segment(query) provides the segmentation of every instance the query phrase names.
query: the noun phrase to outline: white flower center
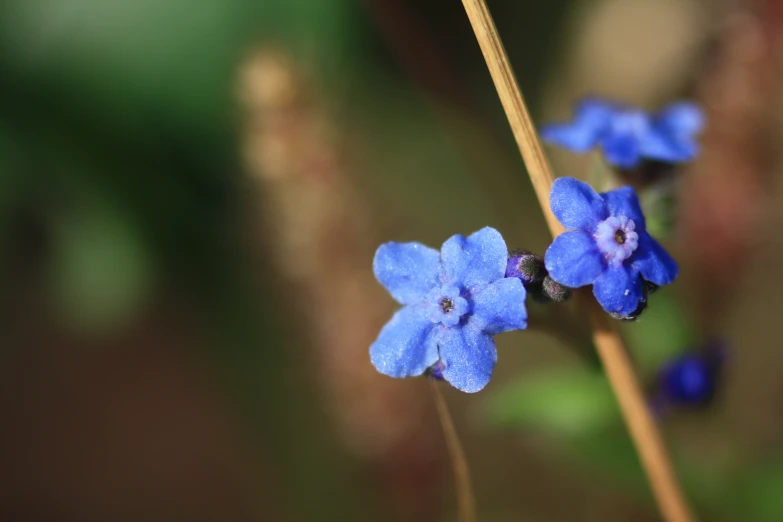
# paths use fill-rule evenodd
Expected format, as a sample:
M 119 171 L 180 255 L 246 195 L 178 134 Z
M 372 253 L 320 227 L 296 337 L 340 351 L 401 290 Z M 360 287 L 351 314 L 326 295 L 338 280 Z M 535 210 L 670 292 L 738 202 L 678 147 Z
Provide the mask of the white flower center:
M 612 216 L 598 224 L 594 237 L 599 249 L 604 255 L 607 261 L 611 265 L 619 265 L 631 256 L 638 246 L 638 235 L 635 231 L 635 223 L 630 219 L 624 216 Z

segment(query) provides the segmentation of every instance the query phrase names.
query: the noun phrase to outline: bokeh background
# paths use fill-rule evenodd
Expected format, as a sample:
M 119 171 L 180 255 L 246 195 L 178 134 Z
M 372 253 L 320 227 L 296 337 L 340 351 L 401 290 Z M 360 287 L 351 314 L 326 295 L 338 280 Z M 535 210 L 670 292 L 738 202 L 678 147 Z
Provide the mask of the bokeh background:
M 461 4 L 454 0 L 6 0 L 0 4 L 0 460 L 0 519 L 50 521 L 454 521 L 456 512 L 450 467 L 430 392 L 423 379 L 398 381 L 375 374 L 366 350 L 396 306 L 370 273 L 373 251 L 383 240 L 419 241 L 436 246 L 451 235 L 491 225 L 501 230 L 510 245 L 544 253 L 549 236 Z M 693 99 L 704 105 L 709 121 L 698 161 L 643 186 L 659 235 L 681 263 L 682 276 L 672 288 L 656 293 L 641 320 L 622 327 L 645 385 L 654 393 L 656 371 L 670 358 L 719 340 L 729 351 L 713 402 L 698 408 L 675 408 L 660 419 L 688 494 L 703 521 L 776 522 L 783 520 L 783 344 L 780 337 L 783 189 L 780 185 L 783 101 L 783 5 L 773 0 L 551 0 L 546 2 L 491 0 L 489 4 L 537 123 L 567 118 L 576 99 L 593 93 L 654 109 L 674 99 Z M 471 464 L 481 522 L 658 521 L 646 483 L 578 316 L 557 322 L 546 308 L 535 308 L 542 319 L 528 330 L 499 336 L 500 359 L 493 382 L 481 394 L 467 395 L 443 387 Z M 589 179 L 591 159 L 548 148 L 556 173 Z

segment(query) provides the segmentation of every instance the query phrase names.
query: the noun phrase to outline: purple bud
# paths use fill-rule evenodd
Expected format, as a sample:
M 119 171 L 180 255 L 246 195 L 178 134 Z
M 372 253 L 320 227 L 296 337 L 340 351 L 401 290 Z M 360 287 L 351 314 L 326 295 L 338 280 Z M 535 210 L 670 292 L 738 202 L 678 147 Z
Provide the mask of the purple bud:
M 531 286 L 540 285 L 547 274 L 543 259 L 527 250 L 518 249 L 512 250 L 509 256 L 505 273 L 505 277 L 515 277 L 520 279 L 525 287 L 529 290 Z

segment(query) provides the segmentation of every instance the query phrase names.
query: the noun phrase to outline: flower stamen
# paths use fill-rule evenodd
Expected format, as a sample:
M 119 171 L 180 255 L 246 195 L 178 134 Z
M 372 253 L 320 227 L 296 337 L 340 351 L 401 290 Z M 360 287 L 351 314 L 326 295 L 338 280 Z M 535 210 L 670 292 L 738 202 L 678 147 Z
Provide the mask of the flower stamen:
M 440 303 L 441 308 L 444 313 L 448 313 L 454 310 L 454 303 L 452 299 L 448 298 L 443 298 Z

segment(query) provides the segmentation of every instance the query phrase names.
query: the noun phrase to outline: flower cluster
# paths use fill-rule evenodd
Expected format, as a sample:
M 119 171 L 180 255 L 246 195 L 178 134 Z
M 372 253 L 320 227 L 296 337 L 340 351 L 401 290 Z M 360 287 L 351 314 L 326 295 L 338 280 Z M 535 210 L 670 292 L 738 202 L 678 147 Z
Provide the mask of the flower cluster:
M 444 379 L 463 392 L 478 392 L 489 382 L 497 359 L 497 354 L 492 335 L 527 327 L 526 292 L 520 279 L 505 276 L 508 254 L 506 243 L 497 230 L 487 227 L 467 237 L 456 235 L 446 241 L 439 252 L 418 243 L 386 243 L 377 250 L 373 265 L 376 278 L 391 294 L 403 306 L 383 328 L 370 349 L 370 359 L 379 372 L 394 377 L 420 376 L 430 369 L 434 376 Z
M 645 281 L 659 286 L 671 283 L 678 275 L 678 266 L 665 250 L 646 232 L 646 223 L 634 190 L 628 186 L 599 195 L 585 182 L 566 177 L 555 180 L 550 196 L 550 205 L 555 216 L 569 230 L 556 238 L 545 253 L 545 265 L 552 279 L 566 286 L 574 288 L 592 284 L 595 297 L 606 311 L 621 316 L 633 316 L 641 304 L 646 304 L 647 292 Z
M 592 284 L 595 297 L 605 310 L 620 319 L 634 319 L 646 307 L 648 296 L 657 287 L 671 282 L 677 277 L 678 265 L 647 232 L 644 217 L 633 189 L 626 187 L 599 195 L 587 184 L 572 178 L 559 178 L 553 185 L 550 200 L 551 210 L 568 231 L 557 237 L 547 250 L 543 261 L 532 253 L 522 250 L 509 253 L 500 232 L 487 227 L 467 237 L 456 235 L 446 241 L 439 252 L 418 243 L 386 243 L 377 250 L 373 265 L 375 275 L 402 307 L 384 327 L 370 349 L 371 361 L 379 372 L 394 377 L 418 376 L 428 372 L 434 377 L 444 379 L 460 390 L 473 393 L 480 390 L 489 382 L 497 357 L 492 335 L 528 326 L 525 298 L 529 294 L 557 302 L 565 300 L 571 288 Z
M 629 186 L 599 194 L 584 182 L 566 176 L 555 181 L 550 194 L 551 211 L 567 231 L 555 238 L 542 259 L 526 249 L 509 252 L 500 232 L 487 227 L 467 237 L 456 235 L 447 240 L 439 252 L 418 243 L 386 243 L 377 250 L 373 266 L 376 278 L 403 307 L 386 324 L 370 348 L 371 361 L 379 372 L 394 377 L 408 377 L 426 374 L 441 379 L 466 392 L 478 392 L 489 382 L 498 356 L 492 335 L 527 327 L 526 295 L 539 301 L 563 302 L 574 288 L 590 285 L 598 302 L 614 319 L 634 320 L 647 308 L 649 296 L 660 286 L 671 283 L 678 276 L 678 265 L 655 239 L 651 238 L 635 191 Z M 579 106 L 573 123 L 544 127 L 541 137 L 581 153 L 600 146 L 610 164 L 629 169 L 645 158 L 674 163 L 692 160 L 698 152 L 694 138 L 704 125 L 702 110 L 690 103 L 676 103 L 652 117 L 641 111 L 601 101 L 588 99 Z M 669 372 L 664 380 L 682 382 L 681 396 L 697 372 L 686 361 Z
M 704 128 L 704 115 L 701 109 L 693 103 L 683 102 L 671 104 L 655 115 L 650 115 L 641 110 L 595 99 L 587 99 L 578 104 L 573 121 L 562 124 L 553 124 L 543 127 L 540 132 L 542 139 L 580 153 L 588 152 L 596 147 L 601 148 L 608 163 L 617 167 L 625 169 L 635 167 L 643 158 L 671 163 L 679 163 L 693 160 L 699 151 L 694 137 Z

